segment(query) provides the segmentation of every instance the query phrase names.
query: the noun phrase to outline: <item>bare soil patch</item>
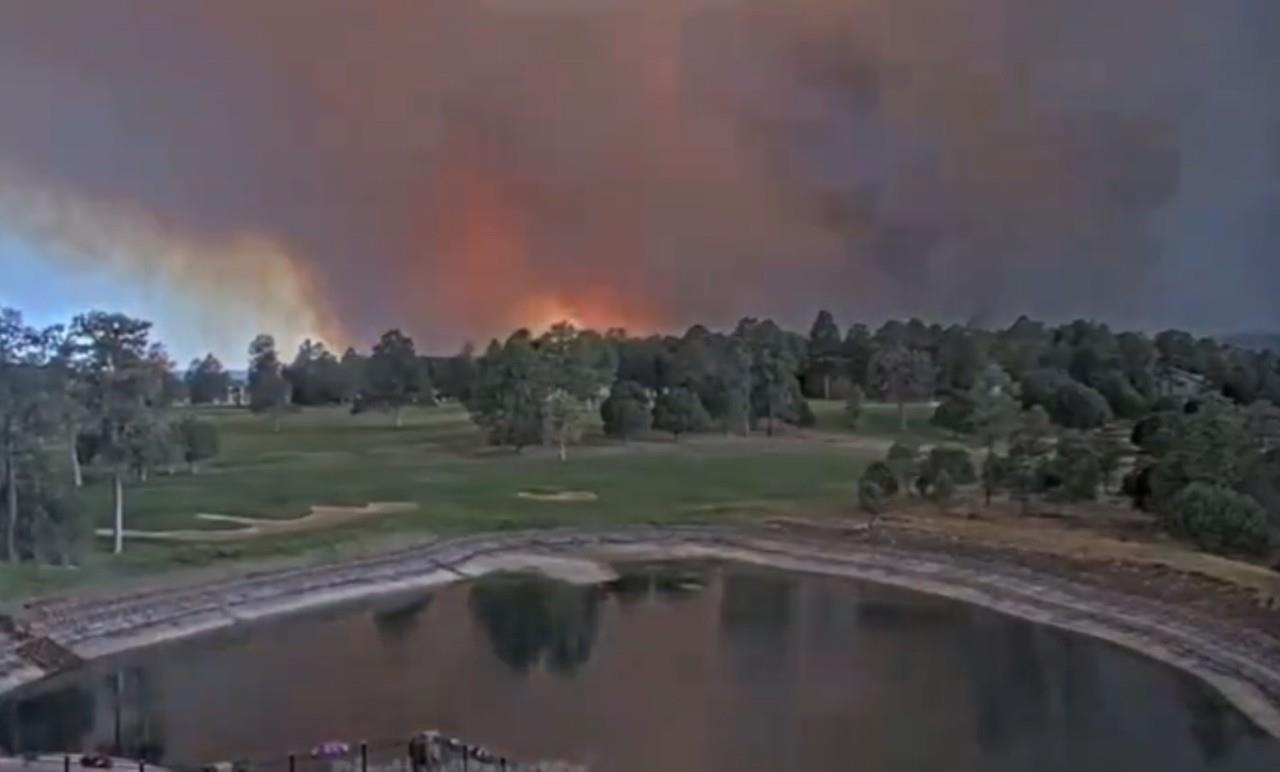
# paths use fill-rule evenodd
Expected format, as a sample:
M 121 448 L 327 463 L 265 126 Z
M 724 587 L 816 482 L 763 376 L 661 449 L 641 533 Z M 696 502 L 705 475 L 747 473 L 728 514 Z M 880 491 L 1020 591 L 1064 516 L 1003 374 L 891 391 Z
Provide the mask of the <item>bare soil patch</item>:
M 577 490 L 523 490 L 516 493 L 516 497 L 523 499 L 543 502 L 562 503 L 569 503 L 592 502 L 597 501 L 599 497 L 594 492 Z

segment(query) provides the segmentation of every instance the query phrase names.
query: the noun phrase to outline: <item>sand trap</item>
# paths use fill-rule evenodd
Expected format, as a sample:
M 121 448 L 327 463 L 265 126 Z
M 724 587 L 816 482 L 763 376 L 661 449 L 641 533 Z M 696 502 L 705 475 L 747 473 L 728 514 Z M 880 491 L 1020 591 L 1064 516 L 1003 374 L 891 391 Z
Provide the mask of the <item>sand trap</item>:
M 546 502 L 566 503 L 579 502 L 590 502 L 597 501 L 598 497 L 595 493 L 588 491 L 579 491 L 567 490 L 565 491 L 519 491 L 516 496 L 522 499 Z
M 290 535 L 322 530 L 373 517 L 416 510 L 418 505 L 412 502 L 372 502 L 362 507 L 313 506 L 307 515 L 291 519 L 265 519 L 216 514 L 196 514 L 195 518 L 207 522 L 230 523 L 241 527 L 218 530 L 193 530 L 148 531 L 126 530 L 124 534 L 126 540 L 196 543 L 220 543 L 250 540 L 281 535 Z M 105 538 L 113 537 L 112 529 L 96 529 L 96 535 Z

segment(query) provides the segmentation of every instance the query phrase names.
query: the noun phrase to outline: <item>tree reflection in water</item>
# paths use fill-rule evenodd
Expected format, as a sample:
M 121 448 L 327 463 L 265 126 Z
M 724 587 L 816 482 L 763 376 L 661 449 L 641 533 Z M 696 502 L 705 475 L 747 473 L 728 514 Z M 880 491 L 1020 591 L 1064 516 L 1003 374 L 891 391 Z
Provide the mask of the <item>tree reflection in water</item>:
M 599 606 L 604 593 L 598 586 L 580 587 L 528 574 L 501 574 L 481 579 L 469 592 L 469 606 L 473 616 L 487 633 L 493 653 L 502 662 L 518 672 L 526 672 L 539 663 L 558 673 L 572 674 L 590 659 L 599 624 Z

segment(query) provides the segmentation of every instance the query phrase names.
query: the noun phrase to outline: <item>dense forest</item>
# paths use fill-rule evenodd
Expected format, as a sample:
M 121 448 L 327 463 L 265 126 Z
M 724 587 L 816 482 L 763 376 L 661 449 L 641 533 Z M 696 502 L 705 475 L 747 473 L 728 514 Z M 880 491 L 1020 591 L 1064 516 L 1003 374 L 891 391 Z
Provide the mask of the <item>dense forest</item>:
M 904 439 L 862 475 L 856 505 L 876 515 L 896 496 L 949 497 L 957 486 L 974 485 L 987 501 L 1007 493 L 1029 513 L 1042 500 L 1088 501 L 1118 489 L 1172 532 L 1212 550 L 1266 552 L 1280 516 L 1280 356 L 1171 330 L 1152 336 L 1082 320 L 1055 326 L 1022 317 L 1004 330 L 892 320 L 874 329 L 858 323 L 843 331 L 830 313 L 820 311 L 807 333 L 788 330 L 769 320 L 745 318 L 727 332 L 694 325 L 682 335 L 631 336 L 622 330 L 586 331 L 561 323 L 540 334 L 521 329 L 477 353 L 469 346 L 453 357 L 426 356 L 401 330 L 387 331 L 366 353 L 350 348 L 340 355 L 309 340 L 287 361 L 268 334 L 252 340 L 244 384 L 210 354 L 179 372 L 145 321 L 96 311 L 50 329 L 33 329 L 12 309 L 0 311 L 0 463 L 4 529 L 0 552 L 10 560 L 74 561 L 82 520 L 74 490 L 86 482 L 85 468 L 113 490 L 116 551 L 121 550 L 126 487 L 181 465 L 193 473 L 219 450 L 216 424 L 185 405 L 243 405 L 277 426 L 301 406 L 345 406 L 353 412 L 384 411 L 397 427 L 404 407 L 447 401 L 461 403 L 492 444 L 515 447 L 552 445 L 563 459 L 598 418 L 606 435 L 621 441 L 662 433 L 676 439 L 707 432 L 774 435 L 813 425 L 810 400 L 841 400 L 849 429 L 856 432 L 864 401 L 896 403 L 904 427 L 908 403 L 934 404 L 933 424 L 956 441 L 923 449 Z

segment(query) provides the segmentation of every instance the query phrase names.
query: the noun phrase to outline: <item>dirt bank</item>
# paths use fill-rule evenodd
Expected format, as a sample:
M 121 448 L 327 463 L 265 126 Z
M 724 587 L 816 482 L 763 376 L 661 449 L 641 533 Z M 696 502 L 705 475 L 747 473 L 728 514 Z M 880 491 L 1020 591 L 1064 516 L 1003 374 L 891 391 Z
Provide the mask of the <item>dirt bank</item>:
M 920 542 L 887 544 L 865 535 L 814 533 L 798 529 L 723 529 L 691 528 L 637 528 L 608 531 L 541 531 L 461 538 L 345 564 L 259 573 L 196 585 L 92 599 L 52 598 L 27 603 L 16 613 L 11 631 L 0 627 L 0 692 L 48 674 L 22 657 L 16 642 L 45 639 L 85 659 L 285 613 L 358 598 L 444 584 L 512 568 L 541 571 L 586 582 L 609 574 L 598 562 L 634 557 L 657 558 L 725 559 L 792 570 L 858 578 L 939 595 L 1110 641 L 1187 671 L 1210 684 L 1269 733 L 1280 739 L 1280 642 L 1264 628 L 1150 592 L 1080 573 L 1070 566 L 1030 565 L 1017 557 Z

